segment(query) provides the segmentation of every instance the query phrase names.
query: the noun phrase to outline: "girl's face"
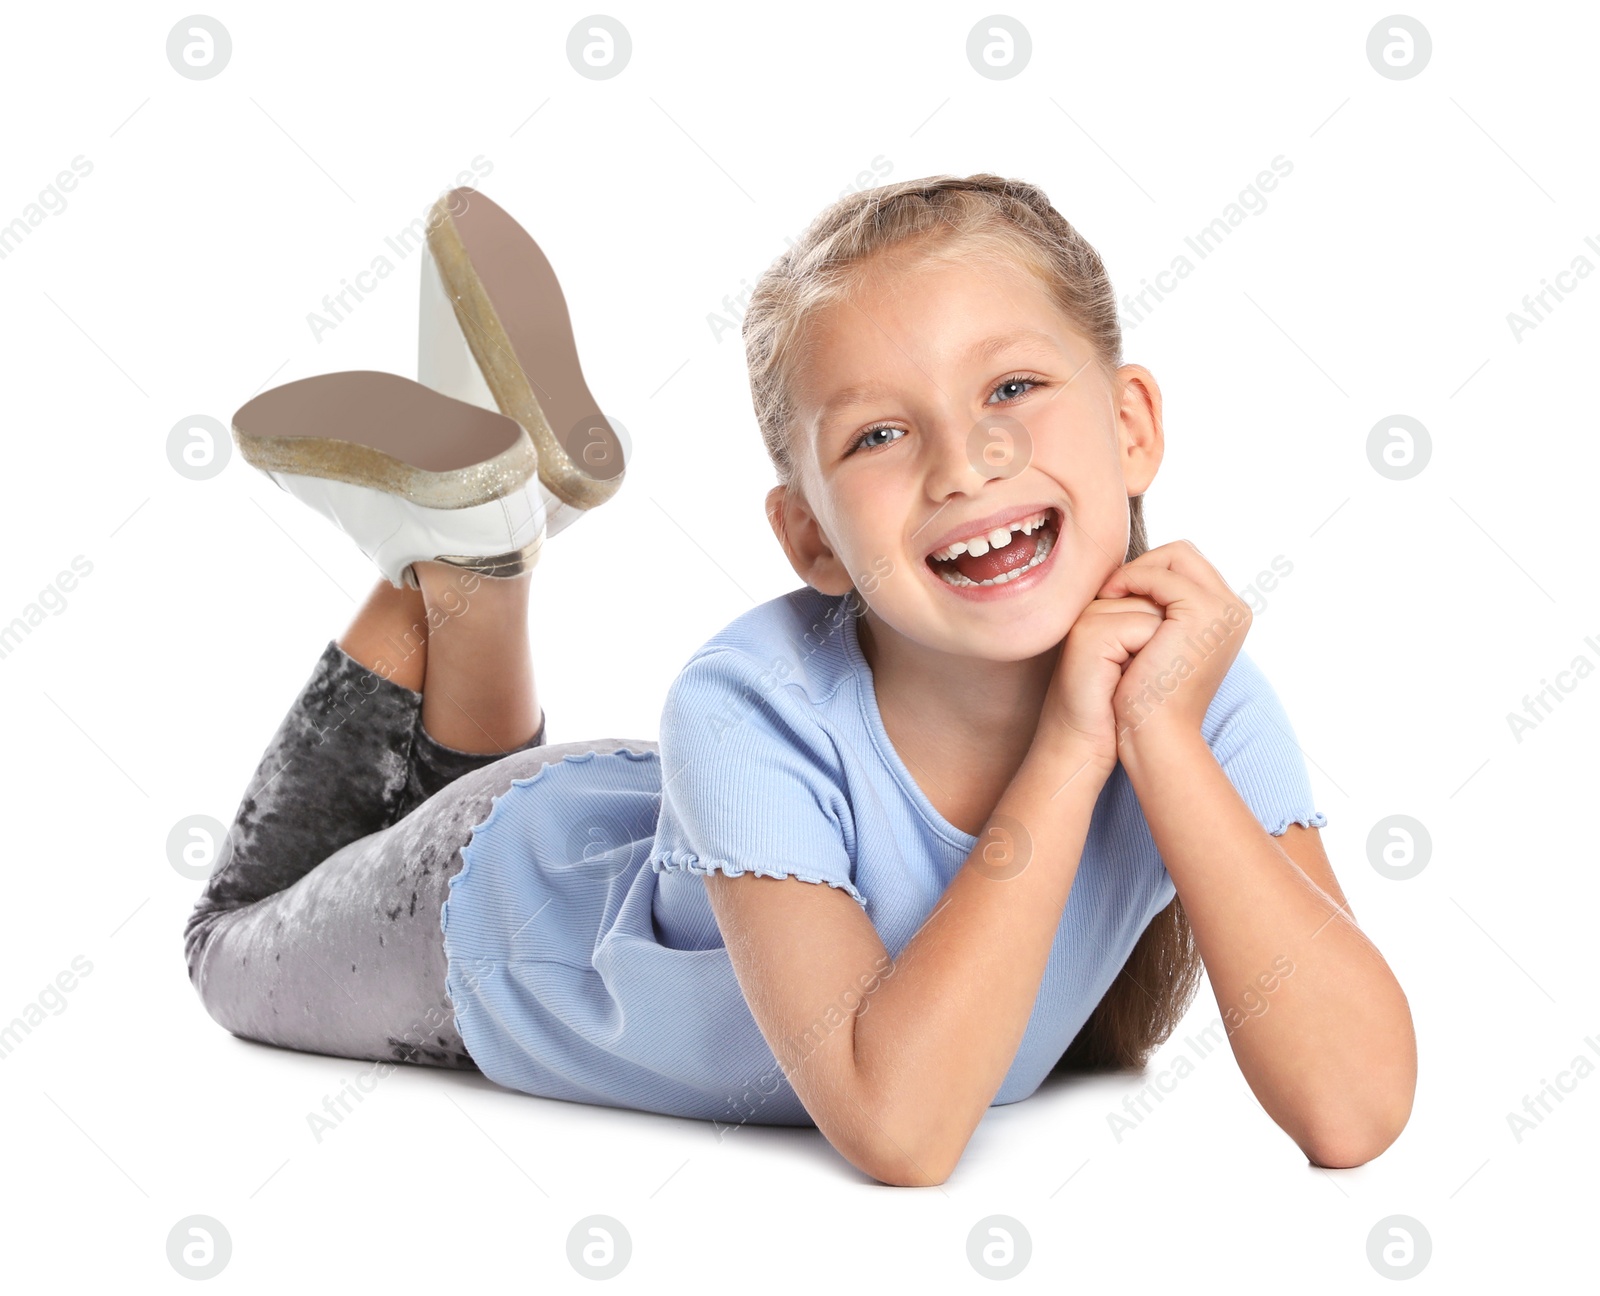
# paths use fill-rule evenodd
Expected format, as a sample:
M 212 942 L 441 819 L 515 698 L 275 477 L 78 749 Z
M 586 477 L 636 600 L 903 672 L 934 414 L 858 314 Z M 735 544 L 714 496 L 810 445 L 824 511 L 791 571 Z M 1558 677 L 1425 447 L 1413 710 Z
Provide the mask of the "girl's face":
M 1141 366 L 1124 366 L 1108 384 L 1086 341 L 1071 328 L 1036 275 L 1016 265 L 975 257 L 948 264 L 889 254 L 873 266 L 855 293 L 813 316 L 791 385 L 796 415 L 793 446 L 799 491 L 775 487 L 768 512 L 798 574 L 821 592 L 841 595 L 853 586 L 880 620 L 922 646 L 964 657 L 1011 661 L 1034 657 L 1059 643 L 1107 577 L 1123 562 L 1129 540 L 1128 498 L 1146 489 L 1161 458 L 1160 395 L 1154 379 Z M 1051 548 L 1035 567 L 998 585 L 954 587 L 937 573 L 959 568 L 930 562 L 931 552 L 1046 510 Z M 1000 560 L 1012 571 L 1040 553 L 1041 533 L 1016 531 L 988 556 L 963 560 L 983 581 Z

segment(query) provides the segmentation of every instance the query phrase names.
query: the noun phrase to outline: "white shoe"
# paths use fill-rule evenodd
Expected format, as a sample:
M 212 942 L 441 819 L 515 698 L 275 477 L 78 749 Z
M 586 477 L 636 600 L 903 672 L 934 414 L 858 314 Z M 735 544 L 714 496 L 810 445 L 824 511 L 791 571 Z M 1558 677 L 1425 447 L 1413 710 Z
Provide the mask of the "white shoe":
M 456 188 L 441 196 L 430 211 L 421 269 L 418 376 L 422 383 L 459 400 L 508 415 L 529 431 L 538 457 L 538 478 L 546 514 L 546 535 L 556 535 L 590 509 L 608 500 L 621 484 L 631 452 L 624 430 L 601 413 L 585 382 L 579 363 L 564 295 L 550 263 L 536 243 L 509 214 L 474 188 Z
M 411 563 L 430 559 L 495 577 L 516 576 L 536 565 L 546 533 L 545 508 L 537 474 L 537 452 L 527 431 L 511 418 L 453 398 L 404 377 L 371 369 L 318 375 L 272 388 L 249 401 L 233 415 L 233 433 L 243 458 L 345 531 L 396 587 L 419 588 Z

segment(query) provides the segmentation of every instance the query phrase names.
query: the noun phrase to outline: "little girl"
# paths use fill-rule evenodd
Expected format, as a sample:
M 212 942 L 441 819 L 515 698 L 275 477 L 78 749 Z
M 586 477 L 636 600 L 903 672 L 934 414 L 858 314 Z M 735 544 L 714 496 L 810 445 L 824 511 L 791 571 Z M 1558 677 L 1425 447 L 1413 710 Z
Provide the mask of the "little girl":
M 1164 453 L 1160 390 L 1148 370 L 1123 362 L 1113 288 L 1098 255 L 1033 185 L 978 174 L 900 182 L 841 198 L 758 281 L 743 323 L 756 417 L 778 477 L 766 511 L 802 586 L 738 616 L 692 655 L 667 692 L 658 743 L 612 739 L 549 744 L 527 657 L 528 570 L 559 506 L 566 526 L 616 488 L 548 492 L 506 466 L 532 434 L 545 488 L 585 457 L 560 436 L 587 401 L 553 275 L 530 307 L 532 239 L 475 246 L 469 219 L 441 220 L 423 284 L 444 283 L 479 379 L 358 392 L 355 374 L 305 380 L 299 405 L 241 409 L 234 426 L 247 457 L 352 533 L 385 574 L 341 640 L 329 642 L 256 770 L 185 934 L 190 975 L 209 1013 L 234 1034 L 309 1052 L 470 1068 L 528 1094 L 740 1124 L 815 1125 L 846 1160 L 882 1183 L 930 1186 L 948 1178 L 987 1107 L 1026 1099 L 1053 1070 L 1140 1069 L 1189 1008 L 1204 961 L 1236 1059 L 1267 1114 L 1320 1166 L 1356 1166 L 1387 1148 L 1409 1118 L 1416 1052 L 1405 995 L 1354 919 L 1320 845 L 1318 813 L 1290 723 L 1265 676 L 1242 649 L 1251 614 L 1194 546 L 1179 540 L 1147 551 L 1142 504 Z M 293 456 L 318 435 L 347 454 L 378 454 L 388 477 Z M 499 507 L 537 532 L 469 534 L 467 515 Z M 461 210 L 507 217 L 474 190 L 455 190 Z

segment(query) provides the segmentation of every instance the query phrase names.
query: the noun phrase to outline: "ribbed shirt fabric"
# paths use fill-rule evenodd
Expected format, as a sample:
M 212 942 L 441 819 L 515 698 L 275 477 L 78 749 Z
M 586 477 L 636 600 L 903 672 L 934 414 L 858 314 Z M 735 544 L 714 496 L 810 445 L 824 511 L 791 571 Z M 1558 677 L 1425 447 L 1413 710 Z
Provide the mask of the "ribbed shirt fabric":
M 795 878 L 840 889 L 862 906 L 892 957 L 908 945 L 978 841 L 943 818 L 912 777 L 887 737 L 857 633 L 858 595 L 828 596 L 804 586 L 743 613 L 698 649 L 669 687 L 660 723 L 659 749 L 569 756 L 512 785 L 473 832 L 441 913 L 451 999 L 466 1048 L 488 1079 L 530 1094 L 737 1124 L 814 1125 L 762 1035 L 741 992 L 699 876 L 713 870 Z M 1124 770 L 1118 764 L 1102 789 L 1026 1032 L 992 1106 L 1020 1101 L 1036 1091 L 1116 976 L 1141 932 L 1176 893 Z M 1241 650 L 1202 722 L 1202 734 L 1235 788 L 1269 834 L 1282 834 L 1290 823 L 1323 827 L 1289 720 L 1259 667 Z M 819 1001 L 819 1027 L 838 1020 L 856 1001 L 846 996 L 835 1010 Z

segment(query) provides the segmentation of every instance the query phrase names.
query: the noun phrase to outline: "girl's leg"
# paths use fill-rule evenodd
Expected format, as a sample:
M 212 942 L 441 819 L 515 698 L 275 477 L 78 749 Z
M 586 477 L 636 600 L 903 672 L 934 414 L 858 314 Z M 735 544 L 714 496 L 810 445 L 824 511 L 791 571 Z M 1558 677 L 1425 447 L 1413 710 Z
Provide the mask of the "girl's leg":
M 410 779 L 410 758 L 422 694 L 377 672 L 330 639 L 284 717 L 247 784 L 233 822 L 222 841 L 207 884 L 185 926 L 186 959 L 192 980 L 206 937 L 219 916 L 283 890 L 344 845 L 389 825 L 397 816 Z M 396 591 L 382 580 L 343 638 L 370 653 L 372 645 L 426 633 L 420 597 L 414 590 Z
M 511 579 L 486 578 L 438 562 L 418 562 L 414 566 L 426 608 L 428 632 L 426 669 L 421 714 L 422 727 L 437 742 L 465 752 L 500 755 L 525 744 L 540 725 L 540 713 L 534 685 L 528 629 L 530 573 Z
M 523 749 L 497 758 L 457 779 L 394 825 L 345 846 L 285 890 L 220 917 L 203 951 L 195 984 L 210 1015 L 233 1034 L 283 1047 L 347 1058 L 403 1061 L 457 1068 L 475 1067 L 458 1033 L 448 995 L 440 916 L 450 882 L 462 866 L 461 849 L 514 779 L 530 777 L 546 764 L 582 752 L 612 752 L 629 743 L 608 739 Z
M 420 695 L 424 685 L 428 642 L 427 608 L 423 594 L 408 587 L 397 589 L 385 579 L 379 579 L 340 640 L 339 646 L 358 662 L 409 691 Z
M 349 944 L 351 913 L 366 913 L 362 934 L 387 954 L 367 961 L 380 989 L 370 1006 L 388 1021 L 383 983 L 404 1000 L 406 983 L 429 983 L 443 891 L 433 903 L 430 932 L 425 897 L 443 882 L 419 846 L 396 856 L 346 850 L 337 868 L 332 857 L 386 828 L 454 780 L 507 754 L 499 743 L 525 732 L 527 711 L 536 706 L 526 635 L 527 577 L 490 581 L 431 563 L 418 565 L 424 591 L 396 590 L 382 580 L 340 643 L 329 643 L 254 774 L 207 886 L 185 929 L 189 972 L 213 1016 L 237 1032 L 268 1040 L 279 985 L 261 969 L 280 965 L 301 931 L 313 937 L 293 966 L 296 975 L 326 964 L 334 945 Z M 425 695 L 395 681 L 419 678 L 448 702 L 442 728 L 477 751 L 446 745 L 424 727 Z M 425 914 L 411 934 L 380 930 L 377 922 L 399 923 L 402 910 L 408 920 Z M 514 751 L 538 748 L 545 739 L 541 711 L 539 731 L 515 744 Z M 476 676 L 506 685 L 500 697 Z M 231 985 L 225 967 L 239 975 Z
M 487 579 L 435 562 L 418 562 L 415 567 L 422 592 L 406 591 L 424 602 L 428 629 L 425 671 L 407 781 L 395 815 L 396 821 L 458 778 L 509 752 L 545 744 L 544 717 L 535 693 L 528 628 L 529 576 L 514 579 Z M 393 663 L 397 654 L 390 652 L 374 661 L 379 670 Z

